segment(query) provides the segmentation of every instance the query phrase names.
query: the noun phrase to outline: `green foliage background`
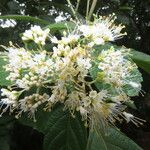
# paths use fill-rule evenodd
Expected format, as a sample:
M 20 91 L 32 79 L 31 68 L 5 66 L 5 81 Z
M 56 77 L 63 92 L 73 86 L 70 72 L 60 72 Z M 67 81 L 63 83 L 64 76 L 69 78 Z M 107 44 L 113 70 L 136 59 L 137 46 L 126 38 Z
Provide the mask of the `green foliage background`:
M 99 0 L 96 6 L 97 13 L 101 15 L 106 15 L 114 12 L 118 17 L 117 21 L 126 25 L 126 31 L 129 35 L 121 39 L 120 39 L 115 42 L 118 46 L 123 45 L 139 51 L 140 52 L 133 51 L 133 59 L 138 64 L 141 69 L 140 70 L 144 79 L 143 86 L 144 96 L 133 97 L 136 105 L 134 110 L 128 110 L 137 116 L 148 121 L 142 126 L 138 128 L 131 124 L 124 124 L 117 125 L 122 131 L 137 143 L 145 150 L 150 150 L 150 145 L 149 141 L 150 137 L 150 94 L 150 80 L 149 76 L 150 68 L 150 57 L 149 57 L 143 53 L 150 54 L 150 14 L 150 2 L 146 0 Z M 26 116 L 24 116 L 19 120 L 17 120 L 7 114 L 0 118 L 0 150 L 43 150 L 43 144 L 45 150 L 84 150 L 87 142 L 86 136 L 87 132 L 80 121 L 80 116 L 75 119 L 70 118 L 68 112 L 59 113 L 62 108 L 60 107 L 56 107 L 53 112 L 55 114 L 53 118 L 53 113 L 47 114 L 41 114 L 40 111 L 38 115 L 39 119 L 38 122 L 34 123 L 29 120 L 25 120 Z M 10 40 L 16 43 L 21 43 L 19 36 L 19 34 L 23 32 L 33 24 L 38 24 L 43 27 L 48 26 L 56 34 L 58 34 L 58 29 L 65 29 L 64 23 L 54 24 L 55 20 L 54 20 L 62 11 L 65 16 L 72 15 L 70 8 L 66 4 L 66 0 L 51 0 L 53 1 L 45 0 L 0 0 L 0 14 L 1 12 L 0 23 L 3 23 L 4 18 L 15 18 L 17 23 L 14 27 L 6 28 L 0 27 L 0 45 L 7 45 Z M 114 129 L 109 129 L 110 134 L 107 138 L 103 136 L 96 138 L 97 134 L 91 136 L 92 147 L 90 147 L 90 150 L 97 150 L 97 146 L 102 148 L 101 150 L 109 149 L 116 150 L 127 150 L 125 149 L 137 150 L 141 148 L 135 146 L 128 138 L 122 138 L 125 136 L 119 131 L 114 132 Z M 85 16 L 86 5 L 86 0 L 81 0 L 81 4 L 79 8 L 80 13 L 79 17 Z M 18 17 L 23 11 L 25 15 L 29 15 L 32 17 Z M 126 141 L 126 146 L 120 141 Z M 53 10 L 54 14 L 50 15 Z M 38 19 L 32 18 L 33 17 L 38 17 Z M 71 2 L 75 4 L 75 0 Z M 3 73 L 2 67 L 0 71 Z M 3 16 L 7 14 L 7 17 Z M 100 145 L 99 143 L 104 143 Z

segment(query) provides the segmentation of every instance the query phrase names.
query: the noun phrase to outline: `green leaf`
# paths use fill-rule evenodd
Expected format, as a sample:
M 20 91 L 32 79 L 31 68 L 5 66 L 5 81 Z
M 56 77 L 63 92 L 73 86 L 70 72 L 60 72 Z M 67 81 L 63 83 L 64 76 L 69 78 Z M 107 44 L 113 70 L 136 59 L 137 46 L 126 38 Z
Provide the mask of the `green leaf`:
M 118 4 L 119 2 L 120 4 L 120 0 L 110 0 L 113 2 Z
M 131 49 L 131 56 L 130 56 L 133 61 L 141 68 L 145 71 L 149 73 L 150 73 L 150 55 L 148 55 L 144 53 Z M 113 46 L 118 49 L 122 48 L 119 46 L 114 45 L 110 43 L 108 43 L 106 44 L 105 45 L 96 47 L 95 50 L 94 54 L 95 56 L 99 54 L 101 50 L 104 50 L 102 49 L 106 50 L 110 48 L 112 46 Z
M 7 64 L 7 61 L 4 60 L 4 56 L 1 52 L 0 54 L 0 86 L 6 86 L 11 85 L 11 82 L 7 80 L 6 81 L 6 77 L 9 75 L 8 71 L 7 73 L 3 67 Z
M 11 19 L 23 21 L 32 22 L 37 23 L 43 25 L 48 25 L 44 28 L 49 28 L 49 29 L 57 31 L 56 30 L 68 29 L 67 28 L 67 26 L 71 28 L 74 28 L 75 26 L 76 25 L 72 22 L 65 22 L 55 23 L 49 24 L 51 23 L 47 21 L 36 17 L 27 16 L 23 15 L 7 15 L 3 16 L 0 16 L 0 19 Z
M 103 83 L 105 82 L 100 82 L 100 79 L 97 79 L 97 76 L 100 71 L 98 67 L 99 62 L 98 57 L 101 51 L 103 50 L 107 50 L 113 45 L 111 43 L 107 43 L 107 44 L 99 46 L 95 46 L 93 51 L 92 55 L 94 58 L 95 56 L 94 61 L 92 64 L 92 68 L 91 66 L 90 73 L 91 77 L 95 80 L 96 78 L 97 82 L 95 82 L 95 85 L 99 90 L 104 89 L 110 88 L 108 87 L 111 85 L 107 84 Z
M 134 60 L 136 64 L 145 71 L 149 73 L 150 73 L 150 55 L 144 54 L 144 53 L 133 50 L 131 51 L 131 55 L 132 53 L 131 57 L 133 60 L 133 62 Z
M 69 27 L 71 29 L 73 29 L 75 26 L 76 25 L 72 22 L 62 22 L 58 23 L 50 24 L 44 28 L 48 28 L 53 31 L 67 29 Z
M 36 116 L 36 121 L 33 120 L 33 118 L 29 118 L 27 114 L 22 114 L 22 115 L 19 119 L 18 121 L 22 124 L 27 125 L 25 126 L 29 126 L 35 129 L 44 134 L 45 134 L 48 127 L 48 119 L 56 113 L 54 112 L 58 110 L 56 109 L 55 109 L 50 112 L 46 112 L 42 109 L 38 109 L 38 111 L 36 113 L 35 118 Z
M 127 10 L 128 11 L 133 10 L 133 8 L 128 6 L 123 6 L 118 8 L 121 10 Z
M 124 87 L 123 85 L 123 89 L 125 93 L 129 96 L 138 96 L 139 94 L 140 89 L 141 91 L 141 86 L 140 85 L 143 80 L 142 76 L 138 69 L 134 69 L 134 71 L 133 69 L 130 75 L 131 76 L 126 77 L 126 80 L 130 81 L 140 86 L 135 86 L 133 87 L 130 83 L 125 85 Z
M 115 94 L 114 88 L 111 85 L 107 84 L 106 84 L 99 79 L 104 74 L 100 74 L 100 70 L 98 68 L 98 64 L 99 62 L 97 58 L 102 50 L 108 50 L 112 45 L 115 49 L 120 50 L 122 47 L 114 45 L 110 44 L 112 43 L 107 43 L 107 44 L 100 46 L 96 46 L 94 51 L 92 55 L 95 57 L 95 63 L 94 61 L 91 70 L 90 68 L 90 73 L 93 79 L 95 79 L 98 81 L 95 84 L 96 87 L 101 90 L 102 89 L 106 89 L 110 91 L 113 95 L 113 90 Z M 143 81 L 142 76 L 138 69 L 135 68 L 135 69 L 131 71 L 129 76 L 127 76 L 125 80 L 129 81 L 129 83 L 127 83 L 122 87 L 124 92 L 129 96 L 136 96 L 138 95 L 140 90 L 141 90 L 141 86 L 140 85 L 142 81 Z M 138 56 L 131 55 L 132 58 L 127 58 L 129 59 L 133 59 L 133 58 L 137 60 L 137 59 L 142 61 L 142 59 L 145 63 L 150 63 L 150 56 L 147 55 L 142 53 L 143 54 L 142 56 L 144 57 L 145 55 L 145 59 L 141 57 L 141 55 L 135 54 Z M 136 84 L 135 86 L 132 84 Z M 131 62 L 133 61 L 131 60 L 130 60 Z M 99 78 L 96 77 L 98 76 Z
M 27 113 L 26 115 L 25 113 L 23 114 L 22 115 L 18 120 L 21 124 L 32 127 L 33 128 L 44 134 L 45 133 L 47 128 L 48 128 L 47 123 L 49 118 L 54 114 L 55 114 L 55 109 L 51 111 L 53 112 L 46 112 L 41 108 L 39 108 L 36 113 L 35 116 L 36 120 L 35 122 L 33 118 L 29 118 Z
M 129 100 L 124 103 L 124 104 L 129 107 L 133 109 L 137 110 L 137 108 L 134 102 L 135 101 Z
M 34 17 L 23 15 L 3 15 L 5 16 L 0 16 L 0 19 L 12 19 L 17 20 L 30 22 L 34 22 L 39 24 L 46 25 L 50 24 L 51 23 L 47 21 L 36 17 Z
M 62 110 L 62 107 L 59 107 L 55 110 L 51 112 L 54 113 L 50 116 L 48 120 L 46 125 L 48 125 L 48 126 L 44 140 L 44 150 L 85 150 L 86 144 L 86 129 L 84 126 L 82 121 L 81 120 L 80 116 L 76 115 L 75 119 L 71 117 L 69 112 L 65 111 Z
M 61 150 L 59 149 L 66 150 L 85 150 L 87 138 L 86 133 L 86 129 L 83 124 L 79 115 L 75 115 L 77 116 L 74 118 L 72 118 L 72 117 L 68 111 L 63 111 L 63 109 L 61 105 L 58 105 L 50 112 L 37 111 L 36 116 L 36 122 L 33 122 L 33 120 L 27 118 L 25 115 L 20 118 L 19 120 L 22 124 L 33 127 L 35 129 L 36 129 L 41 132 L 45 135 L 44 142 L 44 150 Z
M 63 107 L 62 105 L 58 105 L 54 107 L 51 112 L 43 112 L 43 110 L 42 109 L 37 111 L 36 116 L 36 122 L 34 122 L 25 115 L 24 115 L 18 120 L 23 124 L 32 127 L 45 135 L 44 142 L 44 150 L 61 150 L 59 149 L 66 150 L 85 150 L 87 140 L 86 129 L 82 121 L 81 122 L 81 118 L 77 113 L 75 118 L 72 117 L 68 111 L 63 111 Z
M 97 131 L 93 130 L 95 131 L 90 131 L 89 137 L 88 141 L 87 150 L 142 150 L 142 148 L 141 148 L 133 141 L 126 136 L 121 132 L 114 128 L 109 128 L 107 129 L 105 130 L 107 131 Z

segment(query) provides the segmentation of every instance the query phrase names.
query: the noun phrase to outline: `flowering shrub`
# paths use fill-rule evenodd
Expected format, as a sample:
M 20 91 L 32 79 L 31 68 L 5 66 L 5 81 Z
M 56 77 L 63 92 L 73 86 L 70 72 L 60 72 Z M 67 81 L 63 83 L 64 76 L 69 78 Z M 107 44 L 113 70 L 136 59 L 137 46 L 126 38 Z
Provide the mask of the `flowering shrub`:
M 42 30 L 40 26 L 33 26 L 30 30 L 26 30 L 21 39 L 25 42 L 32 41 L 36 43 L 38 47 L 35 51 L 22 47 L 17 47 L 12 44 L 6 48 L 8 58 L 7 60 L 8 64 L 4 67 L 9 73 L 7 80 L 10 80 L 13 86 L 6 89 L 2 89 L 2 96 L 4 96 L 1 101 L 1 105 L 6 105 L 2 113 L 8 109 L 12 112 L 17 113 L 15 117 L 19 117 L 24 112 L 28 112 L 30 116 L 36 119 L 35 114 L 36 111 L 39 106 L 44 104 L 44 110 L 51 111 L 52 107 L 57 103 L 63 103 L 65 108 L 68 109 L 74 118 L 74 111 L 79 111 L 86 125 L 92 127 L 97 124 L 99 119 L 105 124 L 113 124 L 117 120 L 125 119 L 127 122 L 132 121 L 137 126 L 141 119 L 135 117 L 131 114 L 126 112 L 126 102 L 130 102 L 130 96 L 134 96 L 138 94 L 141 89 L 141 84 L 142 78 L 140 73 L 137 68 L 136 64 L 129 58 L 130 50 L 124 47 L 118 49 L 113 46 L 109 46 L 106 50 L 102 48 L 107 42 L 112 41 L 121 37 L 127 33 L 121 33 L 121 30 L 125 27 L 122 25 L 115 25 L 115 18 L 114 14 L 107 17 L 96 17 L 94 21 L 86 24 L 77 23 L 74 30 L 63 32 L 61 39 L 58 38 L 49 34 L 49 29 Z M 45 50 L 46 40 L 50 40 L 54 45 L 52 49 Z
M 22 41 L 21 46 L 11 42 L 9 47 L 2 46 L 6 51 L 1 53 L 0 66 L 0 85 L 4 87 L 1 90 L 1 102 L 0 100 L 1 117 L 6 111 L 13 115 L 22 123 L 36 129 L 44 134 L 44 150 L 95 150 L 100 149 L 104 150 L 111 149 L 119 149 L 140 150 L 142 149 L 131 140 L 121 133 L 116 128 L 120 122 L 127 123 L 131 122 L 137 126 L 142 125 L 145 121 L 135 116 L 129 111 L 128 107 L 133 107 L 135 103 L 131 100 L 133 96 L 138 96 L 141 91 L 141 83 L 143 79 L 134 61 L 140 62 L 142 58 L 140 57 L 141 53 L 129 49 L 123 46 L 121 47 L 115 45 L 115 40 L 119 39 L 126 35 L 125 26 L 116 22 L 117 17 L 113 14 L 108 16 L 93 15 L 93 13 L 97 0 L 93 0 L 92 4 L 90 9 L 90 0 L 87 0 L 87 10 L 85 19 L 78 18 L 77 11 L 81 0 L 77 0 L 77 6 L 75 10 L 70 0 L 67 0 L 75 19 L 67 22 L 52 24 L 44 20 L 27 16 L 23 18 L 47 24 L 48 26 L 41 28 L 41 26 L 35 25 L 21 34 Z M 142 68 L 149 72 L 148 64 L 149 62 L 149 56 L 145 54 L 141 54 L 146 59 L 145 66 L 141 67 L 140 63 L 136 63 Z M 59 34 L 54 35 L 53 27 L 58 27 Z M 19 19 L 24 16 L 14 16 Z M 92 14 L 94 19 L 91 21 Z M 6 58 L 3 61 L 2 57 Z

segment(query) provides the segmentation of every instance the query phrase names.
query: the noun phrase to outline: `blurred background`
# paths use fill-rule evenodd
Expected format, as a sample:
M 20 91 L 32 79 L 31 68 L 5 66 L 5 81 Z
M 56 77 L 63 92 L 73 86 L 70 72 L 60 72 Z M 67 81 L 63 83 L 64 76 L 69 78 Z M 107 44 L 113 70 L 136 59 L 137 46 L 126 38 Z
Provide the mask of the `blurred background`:
M 117 22 L 126 25 L 125 31 L 129 34 L 128 35 L 116 41 L 116 45 L 124 45 L 125 47 L 132 48 L 138 51 L 150 54 L 150 0 L 98 0 L 96 7 L 95 12 L 100 15 L 107 15 L 113 13 L 115 13 L 117 17 Z M 63 21 L 68 20 L 72 17 L 72 13 L 65 0 L 0 0 L 0 16 L 7 15 L 27 15 L 37 17 L 49 21 L 50 23 L 59 22 Z M 23 125 L 10 116 L 6 114 L 0 118 L 0 150 L 42 150 L 43 135 L 35 130 L 27 126 Z M 137 127 L 132 124 L 128 124 L 124 123 L 120 124 L 119 126 L 124 133 L 138 144 L 145 150 L 150 150 L 150 86 L 150 77 L 148 73 L 140 69 L 144 80 L 142 84 L 143 94 L 141 94 L 137 97 L 132 97 L 135 102 L 137 109 L 131 111 L 137 116 L 147 121 L 143 126 Z M 21 41 L 20 34 L 30 27 L 34 23 L 31 21 L 25 21 L 9 19 L 0 19 L 0 45 L 8 45 L 10 40 L 14 43 L 18 43 L 20 45 Z M 81 3 L 79 7 L 80 18 L 85 17 L 86 3 L 87 0 L 81 0 Z M 74 5 L 76 4 L 76 0 L 71 0 Z

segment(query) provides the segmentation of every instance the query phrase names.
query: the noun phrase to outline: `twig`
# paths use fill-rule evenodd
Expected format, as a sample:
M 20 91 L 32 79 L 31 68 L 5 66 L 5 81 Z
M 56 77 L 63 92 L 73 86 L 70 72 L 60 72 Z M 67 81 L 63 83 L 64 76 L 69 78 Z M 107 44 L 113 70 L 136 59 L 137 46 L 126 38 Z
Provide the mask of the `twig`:
M 87 0 L 87 4 L 86 15 L 86 20 L 88 20 L 89 10 L 90 0 Z
M 88 16 L 88 20 L 90 20 L 94 11 L 97 1 L 98 0 L 93 0 L 91 8 Z
M 68 5 L 69 5 L 74 16 L 77 21 L 79 21 L 78 16 L 77 18 L 76 12 L 73 7 L 73 6 L 70 1 L 71 0 L 67 0 Z
M 80 3 L 81 0 L 77 0 L 76 10 L 75 8 L 75 10 L 77 14 L 78 10 Z

